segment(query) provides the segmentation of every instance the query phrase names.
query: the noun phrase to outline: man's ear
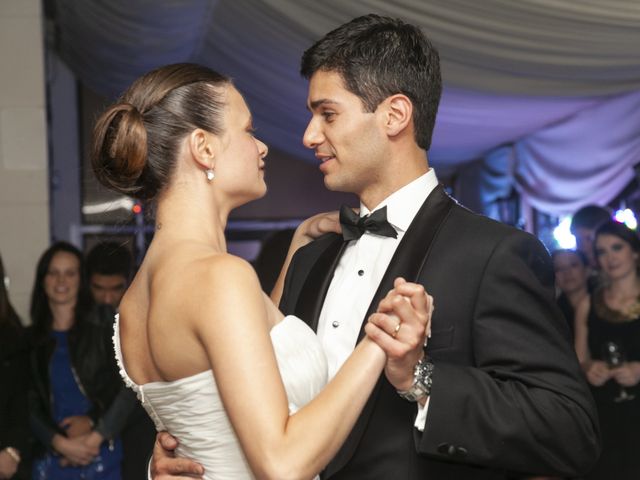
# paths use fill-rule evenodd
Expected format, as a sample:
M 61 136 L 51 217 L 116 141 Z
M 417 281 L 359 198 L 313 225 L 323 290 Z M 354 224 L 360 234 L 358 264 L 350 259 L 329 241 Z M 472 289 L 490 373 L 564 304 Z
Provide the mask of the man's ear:
M 386 109 L 386 122 L 385 126 L 387 133 L 390 137 L 396 136 L 406 130 L 408 126 L 412 124 L 413 120 L 413 106 L 411 101 L 405 94 L 394 94 L 387 98 L 384 102 Z
M 210 133 L 200 129 L 194 129 L 189 135 L 187 141 L 187 145 L 192 157 L 198 165 L 199 165 L 204 169 L 213 169 L 215 165 L 215 155 L 217 147 L 216 142 L 216 137 Z

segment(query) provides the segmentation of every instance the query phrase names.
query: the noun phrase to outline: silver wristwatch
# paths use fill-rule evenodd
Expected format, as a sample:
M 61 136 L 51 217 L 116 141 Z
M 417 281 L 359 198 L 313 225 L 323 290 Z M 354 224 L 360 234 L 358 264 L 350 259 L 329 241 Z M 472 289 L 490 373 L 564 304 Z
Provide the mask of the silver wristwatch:
M 412 385 L 407 391 L 397 391 L 400 397 L 409 401 L 416 402 L 430 395 L 434 365 L 427 356 L 424 356 L 416 365 L 414 369 L 414 380 Z

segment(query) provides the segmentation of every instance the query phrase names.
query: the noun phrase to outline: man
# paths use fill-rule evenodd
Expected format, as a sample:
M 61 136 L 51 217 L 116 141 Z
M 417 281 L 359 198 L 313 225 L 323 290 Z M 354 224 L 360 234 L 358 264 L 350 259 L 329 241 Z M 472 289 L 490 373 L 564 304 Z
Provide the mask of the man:
M 117 309 L 127 288 L 132 271 L 132 257 L 127 247 L 115 242 L 100 242 L 91 249 L 87 256 L 87 276 L 92 297 L 97 304 L 105 304 Z
M 593 244 L 595 232 L 600 225 L 612 219 L 612 214 L 607 208 L 594 205 L 587 205 L 575 212 L 572 218 L 570 227 L 571 233 L 576 237 L 576 249 L 582 252 L 588 258 L 590 267 L 594 270 L 598 268 L 597 262 L 594 253 L 594 248 Z
M 121 300 L 128 286 L 132 273 L 133 260 L 129 249 L 124 245 L 110 241 L 99 242 L 87 253 L 87 277 L 92 297 L 97 305 L 108 305 L 117 311 Z M 127 423 L 121 434 L 123 445 L 123 459 L 121 471 L 123 480 L 138 480 L 146 475 L 147 466 L 146 461 L 152 450 L 155 433 L 155 428 L 153 423 L 139 403 L 135 400 L 135 407 L 129 416 Z M 127 389 L 130 395 L 134 397 L 133 392 Z
M 362 336 L 364 322 L 398 276 L 423 285 L 435 301 L 429 342 L 411 349 L 387 334 L 375 338 L 389 356 L 387 367 L 349 438 L 321 476 L 326 479 L 502 479 L 527 475 L 577 475 L 590 469 L 599 452 L 597 417 L 568 338 L 567 327 L 554 303 L 553 272 L 547 252 L 533 236 L 467 211 L 444 193 L 426 159 L 441 91 L 438 53 L 417 28 L 394 19 L 370 15 L 357 18 L 331 32 L 304 53 L 301 72 L 309 81 L 308 109 L 313 113 L 303 139 L 306 146 L 315 151 L 328 189 L 356 193 L 360 199 L 360 220 L 342 211 L 344 239 L 331 233 L 298 250 L 289 267 L 281 304 L 282 312 L 295 314 L 316 328 L 329 360 L 332 376 Z M 165 474 L 195 469 L 186 459 L 173 459 L 156 447 L 153 469 L 156 479 L 175 478 Z M 172 446 L 172 439 L 160 436 L 160 443 Z

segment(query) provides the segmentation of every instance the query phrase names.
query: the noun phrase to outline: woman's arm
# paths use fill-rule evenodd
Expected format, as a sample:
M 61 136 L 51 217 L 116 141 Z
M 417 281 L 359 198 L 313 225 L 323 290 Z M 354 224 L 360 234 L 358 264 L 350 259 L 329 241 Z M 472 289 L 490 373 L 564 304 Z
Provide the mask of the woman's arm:
M 588 345 L 588 339 L 589 335 L 588 326 L 588 317 L 591 306 L 589 297 L 585 297 L 576 308 L 575 317 L 575 338 L 574 342 L 577 356 L 581 366 L 586 376 L 587 381 L 592 385 L 597 387 L 601 386 L 609 380 L 612 376 L 612 372 L 604 361 L 596 360 L 592 360 Z
M 99 419 L 93 430 L 100 435 L 104 439 L 111 439 L 119 435 L 122 430 L 126 425 L 130 415 L 136 404 L 137 400 L 134 392 L 123 385 L 116 397 L 104 413 Z
M 574 347 L 580 364 L 584 369 L 591 359 L 588 347 L 588 325 L 587 321 L 590 308 L 590 299 L 588 295 L 576 306 L 574 317 Z
M 339 221 L 339 216 L 336 210 L 331 212 L 321 213 L 309 218 L 300 224 L 296 230 L 293 237 L 285 260 L 275 284 L 271 292 L 270 296 L 276 307 L 279 303 L 282 295 L 286 273 L 293 256 L 299 248 L 307 244 L 322 235 L 331 232 L 340 233 L 341 229 Z
M 334 378 L 314 400 L 290 417 L 288 403 L 270 339 L 266 308 L 255 273 L 248 264 L 232 256 L 219 257 L 205 271 L 211 273 L 197 283 L 208 286 L 202 296 L 190 302 L 189 316 L 194 319 L 195 330 L 208 355 L 225 408 L 253 471 L 258 478 L 289 479 L 311 478 L 323 468 L 335 454 L 351 430 L 379 377 L 385 362 L 385 357 L 381 349 L 367 338 L 361 342 Z M 220 319 L 212 323 L 211 318 Z

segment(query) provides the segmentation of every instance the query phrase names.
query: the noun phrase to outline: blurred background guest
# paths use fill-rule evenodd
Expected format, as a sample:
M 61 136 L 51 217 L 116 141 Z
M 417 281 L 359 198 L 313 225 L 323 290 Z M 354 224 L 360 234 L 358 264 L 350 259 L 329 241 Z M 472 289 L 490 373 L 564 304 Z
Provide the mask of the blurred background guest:
M 130 251 L 125 245 L 111 241 L 104 241 L 95 245 L 87 254 L 86 267 L 89 288 L 94 301 L 98 305 L 107 305 L 117 311 L 121 300 L 128 286 L 133 274 L 133 259 Z M 121 433 L 121 437 L 123 449 L 123 458 L 121 466 L 122 480 L 138 480 L 147 477 L 147 463 L 152 451 L 156 433 L 155 426 L 139 402 L 135 401 L 135 406 L 129 416 Z M 127 390 L 130 396 L 134 397 L 133 391 Z M 113 323 L 113 318 L 107 319 L 109 323 Z
M 574 332 L 575 309 L 589 294 L 587 284 L 589 273 L 588 261 L 586 257 L 581 251 L 565 249 L 560 250 L 555 250 L 552 254 L 552 259 L 555 273 L 556 285 L 560 292 L 557 302 L 566 319 L 572 333 Z
M 593 244 L 595 231 L 602 224 L 612 220 L 612 213 L 608 208 L 595 205 L 588 205 L 581 208 L 574 213 L 571 220 L 570 230 L 576 239 L 576 249 L 582 252 L 587 258 L 590 267 L 594 269 L 598 269 L 597 259 L 595 258 Z
M 121 479 L 120 468 L 122 449 L 118 435 L 133 406 L 133 399 L 125 390 L 119 378 L 111 344 L 113 309 L 106 307 L 94 308 L 82 280 L 82 257 L 80 251 L 70 244 L 58 242 L 45 251 L 39 260 L 31 299 L 32 383 L 30 403 L 32 428 L 40 447 L 34 460 L 33 479 Z
M 603 451 L 597 467 L 587 478 L 592 479 L 622 480 L 640 478 L 640 457 L 637 453 L 637 446 L 640 441 L 640 344 L 640 277 L 638 273 L 638 263 L 640 256 L 640 241 L 634 232 L 621 223 L 610 221 L 598 227 L 595 234 L 594 249 L 595 257 L 602 273 L 603 283 L 591 296 L 591 301 L 586 299 L 577 307 L 575 340 L 578 357 L 584 369 L 598 408 L 603 442 Z
M 29 436 L 29 416 L 27 400 L 28 390 L 29 366 L 28 345 L 21 322 L 9 300 L 7 288 L 8 282 L 1 256 L 0 258 L 0 479 L 25 479 L 30 478 L 29 464 L 28 460 L 30 447 Z
M 116 310 L 127 288 L 132 275 L 133 258 L 129 250 L 125 245 L 110 241 L 105 241 L 97 244 L 87 253 L 86 262 L 87 277 L 91 294 L 96 304 L 101 305 L 109 305 Z

